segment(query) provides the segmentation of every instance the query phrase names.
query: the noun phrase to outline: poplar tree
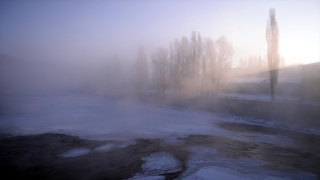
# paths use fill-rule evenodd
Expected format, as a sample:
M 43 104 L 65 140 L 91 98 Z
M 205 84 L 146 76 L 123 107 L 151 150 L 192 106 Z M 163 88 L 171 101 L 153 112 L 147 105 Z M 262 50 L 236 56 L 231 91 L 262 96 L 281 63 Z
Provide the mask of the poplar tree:
M 278 80 L 279 57 L 278 48 L 278 44 L 279 36 L 277 22 L 275 16 L 275 9 L 271 8 L 269 11 L 269 20 L 267 21 L 266 34 L 266 38 L 268 46 L 267 51 L 268 62 L 269 70 L 269 78 L 271 93 L 271 100 L 274 100 L 275 92 L 275 88 L 277 84 Z

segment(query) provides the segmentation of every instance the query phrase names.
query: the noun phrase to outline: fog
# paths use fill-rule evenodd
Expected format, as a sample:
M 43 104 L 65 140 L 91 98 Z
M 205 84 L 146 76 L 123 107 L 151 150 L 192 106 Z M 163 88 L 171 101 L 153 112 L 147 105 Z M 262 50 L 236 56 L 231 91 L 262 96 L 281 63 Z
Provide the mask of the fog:
M 1 91 L 6 93 L 13 92 L 20 92 L 18 93 L 29 92 L 51 92 L 56 91 L 60 92 L 65 91 L 76 91 L 80 92 L 84 91 L 89 92 L 98 92 L 104 90 L 113 88 L 117 83 L 122 83 L 124 74 L 121 74 L 121 69 L 115 69 L 114 60 L 107 60 L 93 63 L 79 62 L 76 63 L 72 62 L 45 62 L 21 60 L 11 56 L 3 55 L 1 57 L 0 77 Z M 116 77 L 117 81 L 114 81 Z
M 317 77 L 317 73 L 308 74 L 309 70 L 302 65 L 319 61 L 319 42 L 314 40 L 319 38 L 319 15 L 318 2 L 310 0 L 306 3 L 294 2 L 289 7 L 286 3 L 273 1 L 263 1 L 252 4 L 248 1 L 241 2 L 231 1 L 226 2 L 214 1 L 159 2 L 129 1 L 113 2 L 93 1 L 72 1 L 44 2 L 36 1 L 1 1 L 0 17 L 0 87 L 1 94 L 14 93 L 72 92 L 121 97 L 145 93 L 160 93 L 189 98 L 200 97 L 238 96 L 249 95 L 258 97 L 271 95 L 272 100 L 275 94 L 280 99 L 289 99 L 295 102 L 308 101 L 317 101 L 319 97 L 317 90 L 318 86 L 313 83 Z M 270 21 L 268 15 L 270 8 L 274 8 L 277 25 L 277 50 L 275 54 L 278 63 L 271 64 L 268 42 L 266 38 L 267 26 Z M 301 8 L 302 15 L 296 15 L 296 8 Z M 304 27 L 298 31 L 296 26 Z
M 54 1 L 32 0 L 1 0 L 0 5 L 0 170 L 3 176 L 15 179 L 202 179 L 320 179 L 320 165 L 320 53 L 320 1 L 312 0 L 301 1 L 203 0 L 199 1 L 187 0 L 182 1 L 106 0 L 64 0 Z
M 318 124 L 312 120 L 320 117 L 315 110 L 320 102 L 319 88 L 319 48 L 320 17 L 319 1 L 294 1 L 289 3 L 285 1 L 263 1 L 255 2 L 249 1 L 150 1 L 42 1 L 38 0 L 22 1 L 13 1 L 5 0 L 0 2 L 0 97 L 12 97 L 21 94 L 37 96 L 61 93 L 79 94 L 128 100 L 201 110 L 216 111 L 225 111 L 239 115 L 298 122 L 302 119 L 311 126 Z M 294 105 L 283 105 L 290 102 Z M 255 109 L 249 113 L 247 109 Z
M 279 47 L 279 52 L 286 65 L 299 64 L 306 64 L 319 61 L 319 41 L 314 41 L 319 38 L 319 16 L 318 1 L 309 1 L 305 3 L 295 2 L 288 6 L 285 2 L 269 1 L 256 2 L 252 5 L 250 1 L 237 2 L 233 1 L 224 2 L 216 1 L 209 2 L 207 1 L 165 2 L 125 1 L 118 2 L 110 1 L 79 1 L 60 1 L 56 2 L 31 0 L 32 1 L 1 1 L 0 8 L 0 22 L 1 86 L 1 91 L 14 90 L 22 91 L 27 90 L 65 90 L 94 87 L 95 91 L 104 91 L 109 88 L 114 88 L 115 82 L 123 85 L 134 84 L 137 79 L 134 74 L 139 48 L 143 46 L 147 64 L 149 81 L 154 83 L 155 71 L 153 64 L 153 58 L 161 47 L 170 52 L 170 42 L 173 46 L 176 39 L 190 45 L 194 42 L 191 38 L 193 32 L 200 35 L 204 44 L 209 38 L 215 46 L 219 38 L 225 37 L 232 48 L 231 56 L 228 62 L 232 68 L 243 67 L 243 60 L 249 60 L 253 55 L 263 60 L 264 67 L 267 63 L 267 45 L 265 37 L 266 22 L 268 17 L 268 10 L 272 7 L 276 9 L 280 32 Z M 191 82 L 190 77 L 183 77 L 185 86 L 198 86 L 200 82 Z M 119 61 L 121 72 L 114 72 L 114 58 Z M 249 66 L 262 72 L 267 70 L 256 66 Z M 296 14 L 296 8 L 300 8 L 303 13 L 299 15 Z M 202 81 L 207 77 L 198 76 L 198 81 Z M 203 61 L 203 66 L 209 66 L 207 62 Z M 198 73 L 201 74 L 201 68 L 197 68 Z M 297 26 L 304 27 L 297 31 Z M 202 73 L 210 70 L 206 68 Z M 292 44 L 292 39 L 296 40 Z

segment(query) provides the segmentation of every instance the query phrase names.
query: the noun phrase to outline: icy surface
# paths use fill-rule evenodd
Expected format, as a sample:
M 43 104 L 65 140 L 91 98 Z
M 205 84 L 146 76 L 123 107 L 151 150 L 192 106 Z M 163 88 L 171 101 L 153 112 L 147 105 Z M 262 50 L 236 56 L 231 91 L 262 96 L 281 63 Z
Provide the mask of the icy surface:
M 81 148 L 77 149 L 73 149 L 62 154 L 61 156 L 67 158 L 80 156 L 86 154 L 90 152 L 89 149 Z

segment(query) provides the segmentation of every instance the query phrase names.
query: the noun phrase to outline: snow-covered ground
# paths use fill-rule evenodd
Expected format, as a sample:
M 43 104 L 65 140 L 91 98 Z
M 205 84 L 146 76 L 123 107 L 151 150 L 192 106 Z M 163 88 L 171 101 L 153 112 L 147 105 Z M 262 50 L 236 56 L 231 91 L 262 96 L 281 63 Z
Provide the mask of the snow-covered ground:
M 34 96 L 13 96 L 1 97 L 1 103 L 0 130 L 3 132 L 20 135 L 47 133 L 63 133 L 89 139 L 98 140 L 115 140 L 127 143 L 117 144 L 109 144 L 96 148 L 95 151 L 108 151 L 115 147 L 123 147 L 134 143 L 134 139 L 141 138 L 159 138 L 164 140 L 169 143 L 178 143 L 178 137 L 184 137 L 190 135 L 214 135 L 231 137 L 238 140 L 255 142 L 260 141 L 276 143 L 287 143 L 290 147 L 290 140 L 285 137 L 261 134 L 239 133 L 228 131 L 218 127 L 214 123 L 225 122 L 236 122 L 253 123 L 246 119 L 233 116 L 224 116 L 220 114 L 154 105 L 151 105 L 135 102 L 116 100 L 79 94 L 50 94 L 52 95 Z M 261 164 L 266 163 L 243 159 L 237 160 L 224 158 L 214 149 L 210 149 L 202 147 L 189 147 L 188 151 L 194 153 L 188 158 L 187 167 L 182 179 L 211 179 L 216 176 L 219 179 L 264 179 L 268 180 L 289 179 L 314 178 L 315 176 L 311 174 L 302 173 L 291 174 L 279 172 L 258 168 Z M 181 166 L 174 156 L 164 152 L 149 155 L 149 157 L 142 159 L 146 162 L 142 166 L 143 171 L 131 179 L 164 179 L 163 172 L 174 172 L 181 170 Z M 75 149 L 60 155 L 65 158 L 70 158 L 83 155 L 90 151 L 87 149 Z M 267 126 L 276 126 L 258 119 L 255 123 Z
M 98 140 L 122 139 L 123 140 L 135 139 L 141 137 L 149 137 L 151 138 L 184 136 L 190 134 L 208 134 L 221 132 L 222 130 L 213 126 L 213 119 L 217 122 L 218 117 L 211 113 L 198 112 L 144 104 L 133 102 L 115 100 L 78 94 L 66 94 L 62 95 L 42 96 L 39 97 L 31 96 L 5 97 L 1 98 L 3 109 L 0 125 L 1 129 L 6 132 L 16 134 L 34 134 L 50 132 L 58 132 Z
M 218 97 L 234 98 L 239 99 L 255 100 L 262 101 L 271 101 L 271 95 L 269 94 L 257 94 L 239 93 L 219 93 Z M 320 102 L 318 101 L 302 100 L 300 96 L 281 95 L 275 95 L 275 100 L 273 101 L 284 102 L 290 102 L 299 103 L 316 104 L 320 104 Z
M 80 94 L 50 94 L 52 95 L 32 96 L 19 96 L 1 97 L 2 113 L 0 124 L 0 130 L 7 133 L 22 135 L 31 134 L 50 133 L 63 133 L 89 139 L 98 140 L 130 140 L 138 138 L 163 138 L 169 141 L 175 141 L 175 138 L 182 137 L 193 134 L 220 135 L 236 135 L 231 132 L 222 129 L 215 126 L 214 123 L 225 122 L 242 122 L 252 124 L 257 124 L 267 126 L 276 126 L 275 122 L 268 122 L 261 120 L 247 118 L 201 111 L 194 111 L 186 109 L 156 105 L 110 99 Z
M 243 159 L 234 160 L 223 157 L 214 149 L 201 146 L 193 146 L 187 149 L 194 153 L 188 157 L 187 164 L 187 168 L 183 175 L 179 178 L 186 180 L 210 180 L 214 179 L 225 180 L 273 180 L 302 179 L 316 179 L 316 177 L 310 173 L 298 172 L 284 172 L 272 171 L 261 168 L 260 166 L 267 165 L 268 162 L 243 158 Z M 163 180 L 166 178 L 161 174 L 178 172 L 181 168 L 181 165 L 177 159 L 171 155 L 166 153 L 161 152 L 152 154 L 150 156 L 143 159 L 146 162 L 142 165 L 143 173 L 138 173 L 133 177 L 128 180 L 154 179 L 155 180 Z
M 220 97 L 236 98 L 240 99 L 257 100 L 270 101 L 270 95 L 266 94 L 249 94 L 231 93 L 220 93 L 219 96 Z M 293 96 L 276 95 L 275 98 L 276 101 L 296 102 L 305 102 L 306 104 L 306 101 L 301 101 L 301 97 Z M 311 102 L 314 103 L 316 102 Z

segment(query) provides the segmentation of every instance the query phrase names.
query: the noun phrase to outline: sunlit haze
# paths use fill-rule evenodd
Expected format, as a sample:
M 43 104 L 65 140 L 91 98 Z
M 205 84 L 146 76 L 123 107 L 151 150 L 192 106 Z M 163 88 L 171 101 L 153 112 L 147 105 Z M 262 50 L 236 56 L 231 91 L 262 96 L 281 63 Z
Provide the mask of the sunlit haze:
M 267 45 L 265 35 L 269 9 L 275 8 L 279 31 L 279 51 L 281 56 L 285 58 L 286 65 L 299 63 L 306 64 L 319 61 L 320 21 L 320 2 L 316 0 L 296 1 L 283 0 L 279 1 L 192 1 L 74 1 L 39 1 L 35 0 L 27 1 L 4 1 L 0 1 L 0 53 L 9 54 L 22 59 L 41 61 L 83 61 L 90 62 L 103 60 L 116 55 L 125 62 L 131 63 L 135 60 L 137 51 L 141 45 L 145 46 L 148 62 L 153 52 L 160 46 L 169 47 L 170 41 L 183 36 L 190 37 L 192 31 L 200 32 L 203 37 L 209 37 L 216 39 L 223 35 L 233 44 L 234 50 L 233 62 L 236 66 L 240 58 L 245 58 L 251 55 L 257 55 L 266 56 Z

